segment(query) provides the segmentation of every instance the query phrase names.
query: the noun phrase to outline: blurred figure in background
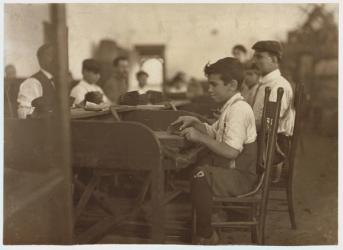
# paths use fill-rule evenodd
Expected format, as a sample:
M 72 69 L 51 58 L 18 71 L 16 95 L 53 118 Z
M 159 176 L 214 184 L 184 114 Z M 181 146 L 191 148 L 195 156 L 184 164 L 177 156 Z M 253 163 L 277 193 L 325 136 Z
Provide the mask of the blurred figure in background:
M 258 69 L 256 64 L 250 61 L 251 62 L 247 62 L 244 66 L 245 70 L 245 75 L 244 82 L 242 86 L 241 94 L 250 105 L 253 106 L 254 102 L 255 102 L 256 94 L 259 84 L 258 85 L 259 81 L 260 73 Z
M 100 78 L 100 66 L 96 60 L 92 59 L 85 59 L 82 64 L 82 72 L 83 78 L 72 90 L 70 95 L 75 98 L 74 103 L 75 105 L 79 105 L 84 106 L 86 103 L 86 101 L 91 102 L 97 104 L 106 103 L 110 103 L 108 99 L 104 93 L 102 89 L 97 83 Z
M 194 78 L 191 78 L 190 81 L 187 86 L 187 91 L 186 95 L 189 100 L 193 100 L 204 95 L 204 89 L 201 83 Z
M 143 94 L 147 92 L 148 89 L 146 88 L 147 82 L 149 76 L 148 73 L 142 70 L 140 70 L 140 71 L 136 73 L 136 78 L 138 82 L 138 86 L 139 88 L 138 90 L 139 94 Z
M 177 72 L 176 74 L 169 83 L 167 87 L 166 88 L 166 92 L 169 93 L 186 93 L 187 89 L 187 85 L 186 74 L 183 72 Z
M 28 115 L 32 114 L 35 108 L 39 108 L 48 112 L 51 112 L 54 108 L 56 100 L 56 94 L 55 85 L 53 79 L 54 68 L 55 54 L 55 49 L 52 45 L 48 44 L 43 44 L 37 51 L 37 56 L 38 62 L 40 66 L 40 70 L 35 74 L 23 82 L 20 87 L 17 100 L 18 102 L 18 118 L 25 119 Z M 36 103 L 41 107 L 34 107 L 32 104 L 33 101 L 39 98 L 39 102 Z
M 11 79 L 15 79 L 17 77 L 16 73 L 16 69 L 14 65 L 10 64 L 8 65 L 6 65 L 5 70 L 5 79 L 9 80 Z
M 248 59 L 247 50 L 243 45 L 239 44 L 237 45 L 235 45 L 232 49 L 232 55 L 236 58 L 242 63 L 245 63 Z
M 127 58 L 122 56 L 119 56 L 113 61 L 114 71 L 113 75 L 107 80 L 103 87 L 104 92 L 105 94 L 109 99 L 112 103 L 118 103 L 119 96 L 127 92 L 128 90 L 128 79 L 129 67 L 129 63 Z

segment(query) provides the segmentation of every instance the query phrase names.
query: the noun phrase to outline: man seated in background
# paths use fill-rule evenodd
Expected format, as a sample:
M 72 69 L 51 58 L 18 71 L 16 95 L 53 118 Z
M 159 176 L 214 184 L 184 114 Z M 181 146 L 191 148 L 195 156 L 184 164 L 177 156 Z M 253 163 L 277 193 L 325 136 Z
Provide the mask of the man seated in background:
M 93 59 L 85 59 L 82 64 L 82 72 L 83 78 L 71 91 L 71 96 L 75 98 L 74 103 L 77 106 L 85 106 L 86 102 L 91 102 L 97 104 L 104 104 L 110 105 L 110 102 L 104 93 L 102 89 L 97 83 L 100 78 L 100 67 L 97 61 Z
M 139 86 L 138 90 L 139 94 L 144 94 L 149 90 L 146 88 L 148 77 L 149 77 L 148 73 L 144 72 L 146 71 L 141 70 L 140 71 L 136 73 L 136 77 L 138 84 L 138 88 Z
M 244 82 L 242 86 L 242 90 L 241 91 L 242 95 L 251 106 L 253 106 L 255 99 L 257 90 L 259 85 L 259 81 L 260 73 L 255 63 L 251 62 L 249 62 L 244 65 L 245 69 L 245 75 Z
M 183 116 L 178 118 L 172 125 L 181 124 L 179 128 L 183 136 L 188 140 L 205 146 L 208 150 L 208 154 L 204 162 L 199 162 L 193 173 L 191 180 L 191 192 L 192 202 L 197 215 L 197 222 L 196 227 L 197 237 L 194 243 L 203 244 L 214 244 L 218 243 L 218 236 L 211 226 L 211 218 L 213 203 L 213 196 L 236 196 L 251 191 L 253 188 L 257 179 L 256 170 L 257 149 L 255 120 L 253 112 L 250 106 L 240 94 L 240 89 L 244 76 L 243 67 L 239 61 L 234 58 L 228 57 L 219 60 L 213 64 L 206 66 L 204 70 L 210 85 L 209 91 L 213 99 L 219 103 L 225 103 L 222 108 L 219 119 L 212 125 L 200 122 L 200 120 L 191 116 Z
M 20 86 L 17 99 L 18 103 L 18 117 L 22 119 L 26 119 L 28 115 L 32 114 L 35 108 L 39 108 L 48 112 L 52 112 L 54 108 L 56 100 L 56 94 L 55 85 L 53 81 L 54 64 L 55 54 L 55 50 L 53 46 L 48 44 L 43 44 L 37 51 L 37 57 L 40 68 L 40 70 L 32 76 L 24 81 Z M 33 107 L 32 102 L 39 97 L 39 101 L 34 102 L 41 107 Z
M 253 45 L 252 49 L 255 49 L 254 60 L 261 74 L 260 83 L 260 87 L 257 89 L 255 101 L 253 105 L 253 109 L 256 121 L 257 130 L 259 131 L 261 127 L 262 116 L 264 104 L 265 87 L 271 87 L 270 101 L 276 102 L 277 96 L 277 91 L 279 87 L 283 88 L 284 92 L 281 102 L 280 118 L 277 133 L 277 139 L 276 156 L 274 160 L 277 165 L 276 175 L 274 181 L 277 181 L 280 176 L 283 163 L 289 152 L 290 139 L 293 134 L 294 123 L 295 119 L 295 112 L 293 104 L 293 99 L 294 97 L 293 90 L 290 83 L 280 74 L 279 66 L 282 56 L 282 51 L 281 44 L 276 41 L 259 41 Z
M 197 81 L 196 79 L 192 78 L 189 82 L 187 86 L 187 89 L 186 96 L 189 100 L 193 100 L 202 96 L 204 96 L 204 89 L 201 83 L 202 82 Z
M 118 103 L 119 99 L 119 95 L 120 96 L 128 91 L 128 79 L 129 63 L 127 58 L 122 56 L 120 56 L 113 60 L 114 71 L 111 77 L 107 80 L 103 86 L 103 88 L 104 92 L 109 99 L 112 103 Z

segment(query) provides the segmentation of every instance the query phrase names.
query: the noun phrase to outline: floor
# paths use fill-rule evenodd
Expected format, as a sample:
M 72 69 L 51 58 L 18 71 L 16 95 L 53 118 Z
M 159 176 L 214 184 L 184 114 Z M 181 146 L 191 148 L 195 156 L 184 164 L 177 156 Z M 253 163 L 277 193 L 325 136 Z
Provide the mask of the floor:
M 318 135 L 313 132 L 305 132 L 303 136 L 303 145 L 299 147 L 296 164 L 296 169 L 294 181 L 295 209 L 298 229 L 294 230 L 291 229 L 287 213 L 268 213 L 266 228 L 266 245 L 332 245 L 337 244 L 338 240 L 338 147 L 337 138 Z M 146 239 L 138 236 L 129 240 L 124 235 L 119 236 L 118 231 L 114 231 L 106 236 L 98 243 L 110 244 L 121 243 L 149 243 Z M 224 237 L 220 240 L 222 244 L 250 244 L 250 234 L 244 233 L 229 232 L 231 233 L 224 233 Z M 171 206 L 167 206 L 168 216 L 189 216 L 189 207 Z M 185 244 L 185 239 L 176 237 L 170 237 L 167 242 L 171 244 Z

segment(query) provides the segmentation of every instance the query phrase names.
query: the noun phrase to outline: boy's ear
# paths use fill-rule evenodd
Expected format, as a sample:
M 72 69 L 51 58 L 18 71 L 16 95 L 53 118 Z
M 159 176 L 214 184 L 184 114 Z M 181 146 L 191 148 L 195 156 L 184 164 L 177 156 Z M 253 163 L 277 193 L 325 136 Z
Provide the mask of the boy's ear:
M 237 80 L 233 79 L 234 80 L 231 80 L 230 84 L 232 87 L 233 88 L 237 90 L 238 90 L 238 84 Z

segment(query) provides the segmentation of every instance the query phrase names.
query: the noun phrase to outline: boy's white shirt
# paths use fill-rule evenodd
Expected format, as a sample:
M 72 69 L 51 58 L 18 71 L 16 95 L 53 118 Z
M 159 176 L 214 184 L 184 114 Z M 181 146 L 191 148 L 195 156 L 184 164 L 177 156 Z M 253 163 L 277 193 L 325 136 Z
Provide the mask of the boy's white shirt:
M 240 93 L 237 93 L 228 100 L 224 105 L 221 110 L 221 114 L 219 118 L 215 123 L 211 125 L 204 123 L 206 127 L 207 133 L 213 138 L 220 142 L 224 142 L 229 146 L 241 152 L 242 152 L 244 145 L 255 141 L 257 136 L 256 130 L 255 119 L 252 109 L 248 103 L 244 99 Z
M 78 104 L 84 100 L 85 96 L 88 92 L 93 92 L 97 91 L 103 94 L 103 101 L 104 103 L 108 103 L 110 102 L 104 93 L 102 89 L 99 85 L 95 84 L 91 84 L 86 82 L 85 80 L 81 80 L 76 86 L 75 85 L 71 91 L 70 96 L 74 97 L 75 99 L 74 104 Z

